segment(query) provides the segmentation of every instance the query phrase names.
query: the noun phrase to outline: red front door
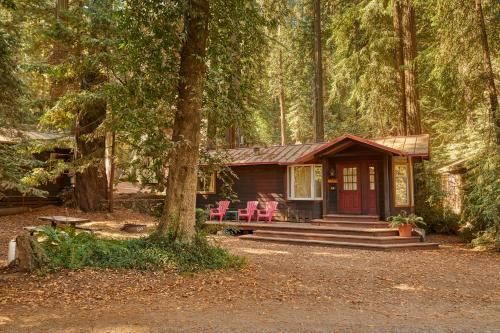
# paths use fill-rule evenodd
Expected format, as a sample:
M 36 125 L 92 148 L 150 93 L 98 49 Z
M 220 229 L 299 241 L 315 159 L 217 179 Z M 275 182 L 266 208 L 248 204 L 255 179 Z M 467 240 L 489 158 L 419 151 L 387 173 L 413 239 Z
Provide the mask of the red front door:
M 361 193 L 361 169 L 359 164 L 338 164 L 339 192 L 338 207 L 340 213 L 361 214 L 362 210 Z

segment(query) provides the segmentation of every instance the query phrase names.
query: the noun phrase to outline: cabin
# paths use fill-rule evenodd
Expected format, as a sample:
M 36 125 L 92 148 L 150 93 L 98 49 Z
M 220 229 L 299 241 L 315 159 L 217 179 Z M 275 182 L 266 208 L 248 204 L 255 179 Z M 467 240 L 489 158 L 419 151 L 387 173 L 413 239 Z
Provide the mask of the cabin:
M 8 211 L 12 208 L 29 208 L 52 204 L 57 204 L 61 203 L 60 193 L 63 189 L 71 187 L 71 178 L 66 172 L 53 181 L 38 187 L 42 191 L 46 192 L 46 196 L 42 197 L 30 195 L 24 195 L 12 189 L 2 191 L 0 198 L 0 215 L 3 215 L 2 211 Z M 20 130 L 16 129 L 0 128 L 0 145 L 14 145 L 19 143 L 23 140 L 34 142 L 54 142 L 62 138 L 61 134 L 42 132 L 30 130 Z M 44 162 L 59 159 L 67 162 L 72 159 L 72 150 L 64 145 L 53 147 L 34 154 L 33 157 L 38 160 Z
M 308 221 L 338 214 L 347 215 L 373 217 L 377 220 L 383 220 L 402 211 L 413 212 L 415 205 L 414 165 L 429 158 L 429 134 L 366 139 L 348 133 L 333 140 L 322 143 L 310 143 L 260 148 L 239 148 L 226 150 L 227 164 L 235 174 L 233 190 L 239 198 L 238 202 L 231 202 L 230 209 L 244 208 L 247 201 L 258 200 L 261 206 L 267 201 L 279 201 L 278 211 L 274 219 L 278 221 Z M 213 173 L 209 178 L 199 182 L 197 198 L 197 207 L 204 208 L 223 199 L 220 190 L 223 182 Z

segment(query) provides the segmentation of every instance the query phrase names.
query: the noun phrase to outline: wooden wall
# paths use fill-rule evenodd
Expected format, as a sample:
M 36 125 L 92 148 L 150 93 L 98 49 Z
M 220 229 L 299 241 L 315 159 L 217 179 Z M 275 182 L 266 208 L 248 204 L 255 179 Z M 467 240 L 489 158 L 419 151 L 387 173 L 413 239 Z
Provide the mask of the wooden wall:
M 277 165 L 254 165 L 250 166 L 236 166 L 231 168 L 238 178 L 234 179 L 233 190 L 237 195 L 238 201 L 231 202 L 229 210 L 233 210 L 246 207 L 246 201 L 259 200 L 259 208 L 264 208 L 266 201 L 279 201 L 278 209 L 279 211 L 276 215 L 276 220 L 298 220 L 303 221 L 321 217 L 322 209 L 322 201 L 291 201 L 287 200 L 287 184 L 286 180 L 287 170 L 287 166 Z M 213 208 L 217 201 L 224 199 L 221 195 L 220 191 L 222 184 L 220 179 L 216 180 L 216 194 L 197 194 L 197 208 L 205 208 L 210 204 Z

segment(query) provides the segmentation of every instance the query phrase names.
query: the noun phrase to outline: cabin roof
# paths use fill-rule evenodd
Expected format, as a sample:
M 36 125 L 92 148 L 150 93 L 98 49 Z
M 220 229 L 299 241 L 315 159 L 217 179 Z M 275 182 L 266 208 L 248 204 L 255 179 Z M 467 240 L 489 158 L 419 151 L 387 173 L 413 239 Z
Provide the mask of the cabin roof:
M 52 140 L 59 139 L 65 137 L 61 134 L 57 133 L 42 132 L 30 130 L 23 130 L 7 128 L 0 128 L 0 144 L 4 143 L 5 144 L 12 144 L 20 142 L 22 139 L 35 140 Z
M 280 146 L 245 148 L 228 149 L 224 151 L 228 161 L 227 165 L 233 166 L 242 165 L 276 164 L 281 165 L 285 165 L 301 163 L 305 163 L 316 155 L 344 141 L 349 140 L 381 150 L 385 151 L 393 155 L 422 157 L 425 158 L 429 156 L 429 134 L 406 136 L 401 136 L 372 139 L 365 139 L 350 134 L 346 134 L 333 140 L 322 143 L 310 143 Z

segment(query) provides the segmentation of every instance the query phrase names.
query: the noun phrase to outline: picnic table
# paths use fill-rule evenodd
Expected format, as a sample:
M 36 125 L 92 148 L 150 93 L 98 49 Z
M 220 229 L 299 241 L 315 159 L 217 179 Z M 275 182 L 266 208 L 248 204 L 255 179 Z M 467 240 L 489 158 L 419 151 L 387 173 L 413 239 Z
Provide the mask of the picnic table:
M 52 228 L 56 228 L 58 224 L 62 224 L 69 225 L 74 228 L 76 228 L 76 225 L 79 224 L 83 223 L 90 222 L 90 220 L 85 218 L 81 218 L 64 216 L 39 216 L 38 218 L 39 220 L 51 222 Z

